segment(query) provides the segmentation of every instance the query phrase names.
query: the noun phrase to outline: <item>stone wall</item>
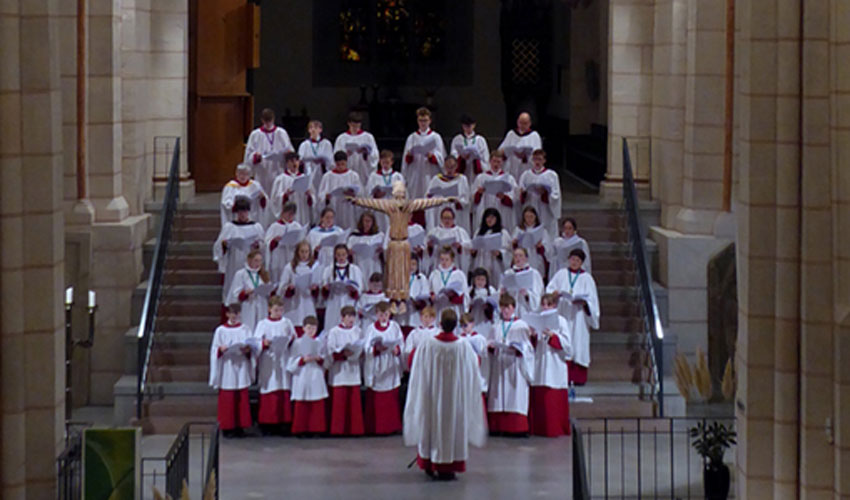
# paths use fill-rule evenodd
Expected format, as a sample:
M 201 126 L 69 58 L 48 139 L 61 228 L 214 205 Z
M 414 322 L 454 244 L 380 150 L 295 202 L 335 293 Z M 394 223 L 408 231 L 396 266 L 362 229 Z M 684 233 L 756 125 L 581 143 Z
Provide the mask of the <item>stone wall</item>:
M 64 258 L 62 196 L 62 102 L 58 53 L 59 43 L 59 14 L 55 2 L 44 0 L 0 1 L 0 170 L 0 295 L 3 299 L 0 308 L 0 404 L 0 497 L 6 499 L 51 498 L 55 489 L 54 460 L 63 440 L 64 404 L 64 339 L 62 301 Z

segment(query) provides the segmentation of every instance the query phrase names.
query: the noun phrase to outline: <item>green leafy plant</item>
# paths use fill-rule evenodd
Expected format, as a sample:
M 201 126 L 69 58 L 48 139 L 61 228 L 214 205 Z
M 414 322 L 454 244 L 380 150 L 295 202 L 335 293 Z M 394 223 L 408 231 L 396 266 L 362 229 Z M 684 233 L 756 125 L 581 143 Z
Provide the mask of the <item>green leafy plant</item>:
M 716 421 L 710 424 L 706 424 L 706 422 L 699 422 L 696 426 L 691 428 L 689 432 L 690 436 L 693 440 L 692 445 L 699 455 L 713 464 L 722 464 L 725 450 L 736 443 L 737 434 L 731 426 L 728 427 Z

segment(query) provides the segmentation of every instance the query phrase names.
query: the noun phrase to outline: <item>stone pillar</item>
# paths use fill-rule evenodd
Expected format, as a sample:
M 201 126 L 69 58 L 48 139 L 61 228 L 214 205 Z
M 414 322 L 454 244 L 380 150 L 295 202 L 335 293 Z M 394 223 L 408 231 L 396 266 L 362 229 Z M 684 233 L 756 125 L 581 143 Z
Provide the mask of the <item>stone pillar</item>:
M 64 341 L 62 302 L 63 279 L 62 146 L 58 21 L 56 2 L 44 0 L 0 2 L 0 164 L 0 294 L 3 298 L 0 313 L 0 418 L 2 448 L 0 467 L 0 497 L 5 499 L 52 498 L 55 494 L 55 458 L 62 445 L 64 426 Z
M 622 199 L 622 139 L 627 138 L 630 144 L 631 160 L 639 190 L 639 195 L 649 197 L 649 167 L 651 124 L 653 47 L 654 0 L 611 0 L 609 10 L 609 52 L 608 85 L 609 97 L 607 174 L 599 190 L 604 199 Z

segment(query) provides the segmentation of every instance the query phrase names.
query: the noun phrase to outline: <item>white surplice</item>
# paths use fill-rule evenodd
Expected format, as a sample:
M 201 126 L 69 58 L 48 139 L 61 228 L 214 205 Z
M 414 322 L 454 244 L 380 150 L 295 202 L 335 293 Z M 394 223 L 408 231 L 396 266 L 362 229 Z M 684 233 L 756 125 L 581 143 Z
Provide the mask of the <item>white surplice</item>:
M 323 208 L 316 210 L 319 214 L 324 207 L 331 207 L 335 213 L 335 223 L 345 229 L 352 229 L 356 228 L 358 215 L 360 211 L 340 194 L 334 195 L 330 194 L 340 188 L 358 186 L 361 190 L 363 186 L 357 173 L 350 169 L 340 172 L 333 170 L 326 173 L 321 180 L 319 191 L 319 206 Z
M 438 320 L 445 309 L 453 309 L 459 319 L 468 306 L 468 297 L 466 293 L 468 287 L 466 275 L 463 271 L 456 267 L 445 269 L 438 266 L 431 272 L 429 279 L 432 293 L 434 297 L 433 301 L 433 305 L 437 313 Z M 451 302 L 446 293 L 440 293 L 448 285 L 454 282 L 460 284 L 457 288 L 458 294 L 462 299 L 462 303 L 458 304 Z
M 489 170 L 489 148 L 485 137 L 475 134 L 468 136 L 462 133 L 456 135 L 451 141 L 449 154 L 457 159 L 459 163 L 463 162 L 463 173 L 472 185 L 477 176 L 484 172 Z M 478 159 L 466 150 L 473 149 L 477 152 Z
M 404 441 L 407 446 L 417 446 L 419 456 L 435 464 L 449 464 L 459 461 L 465 461 L 468 457 L 468 445 L 482 446 L 486 443 L 487 428 L 482 405 L 480 377 L 478 371 L 477 357 L 471 345 L 452 335 L 453 340 L 447 341 L 431 338 L 424 342 L 419 348 L 413 364 L 404 412 Z
M 496 348 L 490 357 L 490 372 L 488 392 L 488 412 L 506 412 L 527 415 L 529 406 L 529 387 L 533 380 L 534 358 L 534 349 L 529 338 L 529 327 L 525 322 L 515 317 L 508 321 L 503 320 L 500 316 L 494 323 L 492 340 L 497 343 L 512 345 L 516 350 L 508 348 Z
M 317 263 L 323 268 L 331 264 L 334 258 L 333 254 L 334 250 L 334 246 L 319 246 L 323 239 L 330 235 L 341 235 L 345 233 L 345 230 L 335 225 L 329 228 L 324 228 L 320 226 L 314 226 L 307 234 L 307 239 L 313 252 Z
M 361 331 L 365 333 L 367 328 L 377 320 L 377 314 L 374 306 L 381 302 L 388 301 L 388 299 L 383 292 L 374 293 L 367 290 L 361 294 L 357 302 L 358 324 L 360 325 Z
M 266 193 L 259 183 L 253 180 L 249 180 L 243 184 L 234 179 L 227 183 L 222 190 L 220 207 L 221 223 L 223 228 L 226 223 L 235 219 L 235 215 L 233 212 L 233 206 L 237 197 L 241 196 L 249 199 L 251 203 L 250 219 L 259 222 L 265 226 L 268 221 L 267 213 L 264 205 L 268 203 Z
M 488 298 L 492 301 L 494 316 L 498 314 L 499 309 L 498 305 L 499 295 L 497 289 L 492 286 L 485 288 L 474 288 L 474 284 L 469 287 L 468 297 L 469 311 L 473 316 L 475 324 L 486 322 L 486 318 L 484 309 Z
M 595 281 L 589 273 L 581 271 L 574 273 L 566 267 L 557 272 L 547 287 L 547 294 L 556 291 L 564 293 L 570 293 L 574 296 L 580 296 L 586 300 L 590 315 L 585 311 L 583 306 L 578 305 L 566 300 L 559 300 L 559 312 L 566 320 L 570 332 L 573 350 L 572 362 L 585 367 L 590 367 L 590 329 L 599 329 L 600 312 L 599 301 Z
M 343 353 L 345 346 L 350 343 L 355 342 L 361 339 L 361 330 L 356 324 L 350 328 L 345 328 L 340 324 L 329 329 L 326 335 L 326 345 L 328 353 L 332 363 L 329 368 L 328 383 L 329 387 L 352 386 L 359 386 L 361 383 L 361 373 L 360 360 L 362 352 L 353 353 L 344 360 L 333 360 L 333 354 L 339 354 Z
M 568 385 L 566 361 L 572 358 L 572 345 L 568 323 L 562 316 L 558 315 L 559 327 L 554 332 L 562 349 L 555 349 L 550 343 L 549 338 L 537 332 L 538 336 L 535 349 L 533 386 L 542 386 L 557 389 L 567 389 Z
M 291 285 L 295 287 L 295 291 L 293 296 L 284 298 L 284 316 L 288 318 L 295 326 L 303 326 L 303 321 L 306 316 L 316 316 L 315 298 L 312 294 L 309 286 L 302 288 L 298 287 L 295 281 L 298 276 L 309 275 L 312 277 L 317 264 L 311 267 L 305 262 L 299 262 L 297 266 L 293 270 L 291 261 L 285 265 L 279 282 L 280 284 L 277 293 L 278 296 L 285 297 L 285 291 Z M 320 282 L 315 284 L 320 287 Z
M 505 275 L 514 274 L 528 270 L 532 273 L 532 286 L 527 291 L 525 296 L 521 295 L 518 290 L 506 290 L 510 295 L 514 297 L 517 305 L 517 313 L 520 317 L 529 312 L 536 312 L 539 307 L 541 298 L 544 292 L 544 287 L 542 278 L 539 272 L 533 268 L 529 266 L 522 269 L 510 268 L 503 274 L 503 280 Z
M 274 161 L 270 159 L 263 159 L 258 163 L 254 163 L 254 153 L 258 153 L 264 157 L 276 153 L 283 153 L 294 150 L 288 134 L 284 128 L 275 126 L 270 131 L 260 127 L 252 131 L 248 138 L 243 163 L 253 166 L 255 179 L 261 184 L 267 194 L 271 191 L 274 179 L 283 171 L 283 161 Z
M 536 131 L 529 131 L 524 134 L 522 134 L 516 130 L 509 130 L 498 149 L 505 151 L 506 148 L 528 148 L 527 154 L 523 160 L 516 155 L 506 153 L 507 157 L 505 165 L 505 170 L 511 174 L 518 181 L 524 172 L 532 167 L 532 163 L 531 158 L 533 150 L 542 149 L 542 141 L 539 135 Z
M 584 251 L 585 257 L 581 267 L 586 273 L 592 273 L 591 257 L 589 245 L 585 239 L 576 234 L 568 238 L 560 236 L 553 241 L 553 260 L 555 265 L 550 267 L 550 274 L 549 279 L 551 280 L 557 271 L 563 268 L 567 268 L 569 261 L 569 252 L 573 249 L 580 249 Z
M 293 202 L 296 206 L 295 221 L 299 222 L 302 226 L 309 227 L 313 220 L 313 208 L 316 204 L 315 190 L 310 185 L 309 192 L 300 193 L 296 192 L 287 193 L 292 187 L 294 182 L 300 177 L 310 177 L 306 174 L 298 173 L 294 174 L 287 171 L 277 176 L 274 181 L 271 193 L 270 213 L 277 219 L 280 218 L 283 205 Z
M 352 134 L 347 131 L 339 135 L 336 139 L 334 145 L 334 153 L 341 151 L 348 153 L 348 158 L 347 167 L 358 174 L 360 186 L 365 185 L 370 174 L 377 169 L 379 157 L 379 150 L 372 134 L 361 129 L 358 133 Z M 347 151 L 349 147 L 365 148 L 370 149 L 365 159 L 361 152 L 352 152 Z
M 213 389 L 230 390 L 247 389 L 253 383 L 253 364 L 250 355 L 245 354 L 236 348 L 225 351 L 223 354 L 219 354 L 220 347 L 228 347 L 240 344 L 245 344 L 251 337 L 249 330 L 239 323 L 234 325 L 221 324 L 215 331 L 210 349 L 210 373 L 209 384 Z
M 403 350 L 404 362 L 407 369 L 410 369 L 411 355 L 424 341 L 437 335 L 440 331 L 437 326 L 427 327 L 420 324 L 411 331 L 405 340 Z
M 265 340 L 270 342 L 269 347 L 263 348 L 259 356 L 257 382 L 260 394 L 265 394 L 277 391 L 291 389 L 291 376 L 287 370 L 289 354 L 289 345 L 294 338 L 294 328 L 289 319 L 283 317 L 277 320 L 266 318 L 260 321 L 255 328 L 254 337 L 260 341 Z
M 294 255 L 294 249 L 297 243 L 291 244 L 284 243 L 279 239 L 292 231 L 297 231 L 301 233 L 299 241 L 303 240 L 305 235 L 304 227 L 296 221 L 288 222 L 282 220 L 278 220 L 270 225 L 265 234 L 265 240 L 266 250 L 268 257 L 268 267 L 273 281 L 279 281 L 284 268 L 291 262 Z
M 516 225 L 516 206 L 519 205 L 519 192 L 518 185 L 512 175 L 503 171 L 496 175 L 491 170 L 478 176 L 473 184 L 471 188 L 471 193 L 473 208 L 473 233 L 477 233 L 481 223 L 484 211 L 488 208 L 495 208 L 500 214 L 503 228 L 511 232 Z M 511 205 L 507 206 L 494 194 L 482 193 L 479 199 L 475 196 L 480 188 L 484 188 L 485 182 L 492 180 L 504 181 L 510 185 L 508 192 L 504 193 L 511 201 Z
M 451 206 L 455 213 L 455 218 L 457 225 L 470 232 L 470 196 L 469 183 L 467 179 L 464 175 L 460 174 L 450 178 L 441 173 L 431 178 L 427 186 L 426 193 L 432 193 L 434 189 L 442 189 L 456 187 L 458 192 L 457 196 L 460 207 L 459 209 L 456 203 Z M 438 227 L 440 223 L 440 214 L 445 207 L 438 206 L 426 210 L 426 225 L 428 229 Z
M 547 261 L 551 263 L 552 253 L 552 243 L 548 232 L 542 224 L 532 229 L 543 226 L 542 233 L 542 237 L 540 241 L 543 247 L 543 255 L 540 254 L 537 246 L 531 247 L 524 245 L 519 241 L 519 246 L 527 249 L 528 256 L 528 264 L 533 268 L 538 271 L 541 277 L 548 276 L 546 265 Z M 519 240 L 521 236 L 525 234 L 526 230 L 518 226 L 514 229 L 512 240 Z
M 251 248 L 254 247 L 265 250 L 264 240 L 265 232 L 261 224 L 253 222 L 245 223 L 228 222 L 223 227 L 213 246 L 213 260 L 217 263 L 219 272 L 224 274 L 224 278 L 222 290 L 222 302 L 227 304 L 227 297 L 234 274 L 245 265 L 247 256 Z M 243 248 L 238 247 L 234 244 L 225 245 L 226 241 L 245 240 L 248 244 Z
M 258 322 L 267 316 L 268 312 L 268 297 L 255 293 L 251 293 L 247 299 L 243 300 L 242 291 L 252 291 L 258 286 L 265 283 L 259 275 L 257 271 L 252 271 L 246 265 L 235 273 L 225 304 L 241 303 L 241 316 L 242 322 L 252 333 Z
M 498 287 L 503 273 L 510 266 L 512 249 L 511 243 L 512 239 L 509 232 L 503 228 L 501 232 L 502 238 L 501 248 L 495 251 L 498 257 L 494 256 L 493 251 L 477 250 L 476 254 L 472 257 L 469 269 L 473 270 L 480 267 L 488 271 L 489 281 L 491 285 Z M 478 234 L 477 232 L 471 236 L 473 240 Z M 494 233 L 488 230 L 485 235 Z
M 397 313 L 394 317 L 400 326 L 409 327 L 417 327 L 421 325 L 420 312 L 416 308 L 414 304 L 415 300 L 427 300 L 430 296 L 430 282 L 424 273 L 416 273 L 411 275 L 409 282 L 409 297 L 406 302 L 406 309 L 404 313 Z
M 460 268 L 468 269 L 469 257 L 469 251 L 471 247 L 471 241 L 468 231 L 456 224 L 451 227 L 445 227 L 439 225 L 428 230 L 426 238 L 426 243 L 432 247 L 432 252 L 426 260 L 424 269 L 432 270 L 438 267 L 441 246 L 438 242 L 442 240 L 452 240 L 451 245 L 455 253 L 454 264 Z M 454 246 L 454 242 L 459 243 L 461 247 L 460 251 Z
M 364 367 L 364 384 L 367 388 L 380 392 L 392 390 L 400 386 L 403 369 L 403 362 L 401 358 L 401 344 L 403 340 L 400 326 L 394 321 L 390 321 L 383 325 L 373 322 L 367 326 L 364 337 L 367 343 L 367 348 L 364 352 L 365 356 Z M 395 348 L 389 348 L 379 353 L 369 344 L 379 336 L 384 343 L 393 342 L 399 342 L 399 354 L 395 354 Z
M 326 330 L 331 325 L 335 325 L 339 323 L 341 318 L 340 312 L 342 307 L 349 306 L 356 306 L 357 299 L 351 297 L 347 288 L 345 292 L 334 291 L 333 283 L 338 282 L 350 282 L 356 285 L 358 296 L 363 290 L 363 276 L 359 267 L 353 264 L 348 264 L 343 267 L 338 267 L 335 263 L 325 268 L 322 275 L 322 284 L 330 287 L 330 292 L 325 301 L 326 306 L 325 319 Z
M 472 346 L 478 358 L 479 364 L 479 371 L 482 393 L 486 393 L 488 389 L 489 376 L 490 356 L 487 348 L 489 341 L 485 336 L 474 330 L 471 334 L 467 335 L 461 334 L 461 338 Z
M 409 199 L 421 198 L 425 196 L 428 183 L 430 179 L 440 173 L 445 156 L 444 144 L 439 134 L 430 129 L 423 133 L 418 131 L 409 135 L 406 141 L 402 158 L 402 174 L 405 179 Z M 432 148 L 425 153 L 413 153 L 411 149 L 429 145 L 433 144 Z M 431 162 L 430 156 L 434 157 L 436 164 Z M 412 153 L 412 162 L 408 162 Z
M 363 275 L 364 283 L 367 283 L 373 273 L 383 273 L 383 264 L 378 254 L 383 253 L 383 243 L 386 238 L 382 232 L 378 232 L 377 234 L 365 235 L 357 233 L 352 233 L 349 237 L 347 243 L 349 250 L 352 250 L 354 246 L 360 243 L 367 244 L 373 241 L 380 243 L 379 248 L 382 252 L 376 252 L 367 258 L 352 251 L 353 263 L 360 267 Z
M 313 193 L 317 193 L 321 179 L 324 173 L 332 169 L 334 165 L 333 156 L 334 155 L 333 146 L 329 140 L 321 137 L 315 142 L 309 137 L 300 143 L 298 150 L 298 154 L 300 159 L 305 168 L 305 173 L 310 176 L 310 183 Z
M 291 401 L 316 401 L 329 397 L 325 377 L 325 372 L 329 362 L 322 340 L 303 335 L 294 339 L 290 348 L 287 370 L 291 375 Z M 304 356 L 313 354 L 324 357 L 322 363 L 312 362 L 303 362 Z
M 561 213 L 562 205 L 559 178 L 556 172 L 545 167 L 541 172 L 535 172 L 533 168 L 528 170 L 523 174 L 518 182 L 520 189 L 525 191 L 525 200 L 517 209 L 517 217 L 521 219 L 521 212 L 527 206 L 535 207 L 541 223 L 545 228 L 553 228 L 557 226 Z M 537 185 L 547 185 L 550 190 L 547 194 L 545 203 Z

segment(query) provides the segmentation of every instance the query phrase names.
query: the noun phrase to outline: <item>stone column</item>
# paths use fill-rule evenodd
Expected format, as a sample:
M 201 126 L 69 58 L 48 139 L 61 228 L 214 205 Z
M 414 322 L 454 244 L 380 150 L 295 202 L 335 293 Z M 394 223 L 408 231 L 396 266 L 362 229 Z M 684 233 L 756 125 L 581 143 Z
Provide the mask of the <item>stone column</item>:
M 0 421 L 3 454 L 0 463 L 0 497 L 5 499 L 52 498 L 55 494 L 55 457 L 62 445 L 64 426 L 64 341 L 62 302 L 63 279 L 62 146 L 58 21 L 56 2 L 44 0 L 0 2 L 0 171 L 0 294 L 3 298 L 0 313 Z
M 649 169 L 651 125 L 654 0 L 611 0 L 609 9 L 609 46 L 608 89 L 609 93 L 608 140 L 608 171 L 599 191 L 604 199 L 622 199 L 622 139 L 627 138 L 630 144 L 631 158 L 640 196 L 649 196 Z

